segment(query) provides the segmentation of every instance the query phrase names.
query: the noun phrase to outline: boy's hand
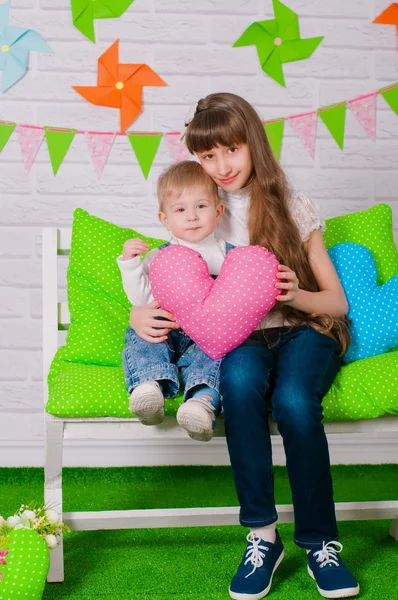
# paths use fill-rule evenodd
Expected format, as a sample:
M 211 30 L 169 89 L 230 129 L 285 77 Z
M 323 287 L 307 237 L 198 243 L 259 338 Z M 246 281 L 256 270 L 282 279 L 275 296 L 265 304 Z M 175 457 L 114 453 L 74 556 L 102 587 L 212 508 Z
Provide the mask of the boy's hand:
M 149 244 L 138 238 L 134 238 L 126 241 L 123 246 L 123 250 L 122 259 L 123 261 L 132 259 L 139 255 L 143 254 L 149 250 Z
M 168 333 L 173 329 L 177 329 L 181 326 L 175 321 L 175 316 L 159 308 L 157 301 L 155 300 L 149 304 L 142 306 L 132 306 L 130 314 L 130 325 L 141 338 L 152 343 L 160 343 L 166 341 Z M 158 320 L 160 316 L 163 320 Z

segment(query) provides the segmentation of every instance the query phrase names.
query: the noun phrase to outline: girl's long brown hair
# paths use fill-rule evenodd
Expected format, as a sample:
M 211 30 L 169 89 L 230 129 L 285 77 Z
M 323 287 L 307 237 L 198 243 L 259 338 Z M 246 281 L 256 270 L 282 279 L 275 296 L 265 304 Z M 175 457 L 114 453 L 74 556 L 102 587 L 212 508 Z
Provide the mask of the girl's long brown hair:
M 215 93 L 199 101 L 195 115 L 187 127 L 185 135 L 186 144 L 191 153 L 205 152 L 218 145 L 225 146 L 248 144 L 253 162 L 253 171 L 248 183 L 250 187 L 250 202 L 248 218 L 248 227 L 250 244 L 263 246 L 273 252 L 281 263 L 289 266 L 296 274 L 299 280 L 301 289 L 314 292 L 320 291 L 309 263 L 306 248 L 306 243 L 301 241 L 299 229 L 290 212 L 289 205 L 292 192 L 284 172 L 275 158 L 260 118 L 252 106 L 241 97 L 228 93 Z M 308 314 L 284 305 L 282 309 L 290 324 L 295 325 L 306 323 L 321 333 L 335 339 L 339 346 L 341 355 L 345 353 L 350 341 L 347 319 L 337 319 L 325 314 Z

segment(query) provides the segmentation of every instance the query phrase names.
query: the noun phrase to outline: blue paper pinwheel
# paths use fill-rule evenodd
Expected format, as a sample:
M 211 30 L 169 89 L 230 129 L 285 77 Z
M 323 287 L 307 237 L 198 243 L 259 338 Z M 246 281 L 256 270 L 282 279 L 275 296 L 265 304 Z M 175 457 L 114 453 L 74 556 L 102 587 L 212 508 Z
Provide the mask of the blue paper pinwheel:
M 6 91 L 23 77 L 28 68 L 29 56 L 30 51 L 53 53 L 53 51 L 37 31 L 7 25 L 8 21 L 10 1 L 0 5 L 0 70 L 3 70 L 2 87 L 2 92 Z

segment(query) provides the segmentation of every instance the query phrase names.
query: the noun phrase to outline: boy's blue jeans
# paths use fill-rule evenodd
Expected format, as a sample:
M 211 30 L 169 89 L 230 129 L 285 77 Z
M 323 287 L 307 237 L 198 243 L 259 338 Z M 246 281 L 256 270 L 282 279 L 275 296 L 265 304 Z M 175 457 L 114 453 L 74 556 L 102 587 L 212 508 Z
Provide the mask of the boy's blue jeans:
M 322 541 L 330 541 L 338 537 L 334 505 L 328 446 L 323 424 L 322 399 L 329 389 L 340 367 L 337 344 L 334 340 L 305 325 L 291 328 L 274 328 L 255 333 L 244 343 L 225 357 L 221 367 L 220 390 L 222 395 L 227 442 L 238 497 L 240 504 L 240 521 L 243 526 L 254 528 L 268 525 L 278 520 L 275 505 L 271 444 L 268 423 L 268 410 L 272 405 L 272 413 L 283 439 L 288 474 L 292 492 L 295 520 L 295 543 L 304 548 L 322 548 Z
M 208 356 L 181 330 L 171 330 L 166 341 L 158 344 L 148 342 L 139 337 L 130 326 L 125 333 L 125 347 L 122 354 L 124 371 L 127 391 L 130 393 L 137 386 L 147 381 L 160 381 L 162 391 L 165 398 L 175 397 L 179 389 L 180 381 L 184 391 L 184 401 L 189 398 L 194 388 L 200 385 L 205 385 L 219 392 L 219 380 L 220 368 L 222 360 L 213 360 Z M 220 409 L 219 403 L 217 401 L 216 414 L 218 414 Z

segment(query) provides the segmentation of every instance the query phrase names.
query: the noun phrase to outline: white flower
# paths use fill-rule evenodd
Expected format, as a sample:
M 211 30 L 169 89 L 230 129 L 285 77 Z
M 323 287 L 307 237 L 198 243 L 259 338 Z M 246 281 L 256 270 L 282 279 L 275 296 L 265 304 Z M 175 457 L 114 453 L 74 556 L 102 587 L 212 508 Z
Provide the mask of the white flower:
M 25 517 L 31 520 L 31 521 L 35 521 L 36 519 L 36 513 L 33 511 L 29 510 L 25 510 L 21 515 L 21 517 Z
M 8 517 L 7 522 L 9 526 L 13 529 L 14 529 L 16 525 L 20 524 L 22 521 L 22 519 L 18 516 L 14 516 L 16 515 Z
M 5 520 L 0 514 L 0 526 L 2 526 L 4 524 Z
M 55 535 L 50 534 L 45 536 L 45 540 L 49 548 L 49 549 L 53 549 L 57 547 L 57 540 Z
M 14 527 L 15 530 L 22 529 L 31 529 L 32 525 L 31 521 L 27 516 L 22 514 L 23 515 L 18 516 L 19 521 Z
M 50 509 L 45 511 L 45 515 L 47 518 L 49 523 L 52 524 L 58 524 L 59 522 L 59 516 L 57 512 L 53 510 Z
M 30 519 L 25 515 L 21 515 L 21 525 L 26 529 L 30 529 L 32 525 L 32 523 Z

